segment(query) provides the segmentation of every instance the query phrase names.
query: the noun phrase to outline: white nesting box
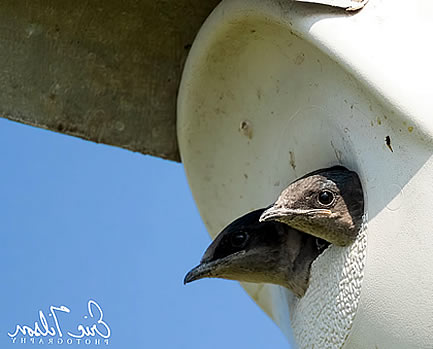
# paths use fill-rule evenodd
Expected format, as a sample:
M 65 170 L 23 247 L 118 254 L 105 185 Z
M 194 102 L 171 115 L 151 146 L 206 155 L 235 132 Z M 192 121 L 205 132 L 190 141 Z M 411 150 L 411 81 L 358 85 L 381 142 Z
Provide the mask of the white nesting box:
M 341 164 L 358 172 L 363 185 L 366 202 L 367 225 L 354 245 L 344 248 L 332 246 L 313 264 L 310 286 L 304 298 L 298 300 L 282 287 L 267 285 L 243 284 L 247 291 L 299 348 L 433 348 L 433 342 L 433 121 L 433 5 L 431 1 L 371 0 L 361 12 L 353 13 L 318 5 L 297 3 L 288 0 L 226 0 L 221 3 L 204 24 L 194 43 L 185 67 L 178 98 L 178 135 L 181 155 L 194 197 L 209 232 L 213 237 L 229 222 L 248 211 L 271 204 L 290 182 L 309 171 L 337 164 Z

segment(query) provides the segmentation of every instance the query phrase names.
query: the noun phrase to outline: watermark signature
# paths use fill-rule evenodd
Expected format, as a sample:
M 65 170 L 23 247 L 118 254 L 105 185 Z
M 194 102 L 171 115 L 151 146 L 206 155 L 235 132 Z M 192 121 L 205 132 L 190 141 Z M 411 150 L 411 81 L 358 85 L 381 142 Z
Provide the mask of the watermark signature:
M 75 326 L 71 331 L 63 330 L 59 315 L 63 313 L 70 313 L 71 311 L 66 305 L 56 306 L 50 305 L 48 316 L 41 310 L 39 310 L 39 319 L 35 321 L 33 326 L 17 324 L 14 331 L 7 333 L 13 344 L 24 344 L 28 343 L 33 344 L 83 344 L 108 345 L 111 335 L 111 331 L 110 327 L 103 317 L 104 315 L 101 307 L 95 300 L 89 300 L 87 306 L 87 313 L 84 317 L 89 324 L 85 325 L 80 323 Z

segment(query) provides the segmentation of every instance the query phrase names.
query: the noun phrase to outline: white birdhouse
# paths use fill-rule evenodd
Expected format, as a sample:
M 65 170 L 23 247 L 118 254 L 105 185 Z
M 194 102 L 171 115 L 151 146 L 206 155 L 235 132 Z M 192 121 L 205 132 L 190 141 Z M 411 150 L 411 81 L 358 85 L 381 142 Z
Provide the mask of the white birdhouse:
M 204 24 L 194 43 L 185 67 L 178 98 L 178 135 L 181 155 L 195 200 L 210 234 L 214 236 L 229 222 L 247 212 L 271 204 L 291 181 L 313 170 L 340 164 L 358 173 L 364 187 L 366 223 L 356 242 L 348 247 L 332 246 L 313 263 L 309 288 L 304 298 L 298 299 L 282 287 L 258 284 L 243 284 L 252 298 L 269 314 L 297 348 L 430 348 L 433 342 L 433 159 L 433 54 L 431 40 L 433 29 L 433 6 L 430 1 L 372 0 L 360 11 L 355 13 L 324 6 L 289 1 L 227 0 L 221 3 Z

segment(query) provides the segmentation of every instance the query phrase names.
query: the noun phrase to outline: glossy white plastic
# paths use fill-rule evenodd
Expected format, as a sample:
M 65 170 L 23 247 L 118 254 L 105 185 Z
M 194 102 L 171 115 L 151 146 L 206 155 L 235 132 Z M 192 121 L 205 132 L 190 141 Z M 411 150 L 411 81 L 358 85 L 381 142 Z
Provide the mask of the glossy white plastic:
M 214 236 L 229 222 L 248 211 L 271 204 L 292 180 L 312 170 L 340 164 L 358 172 L 364 188 L 368 224 L 355 244 L 346 248 L 332 247 L 313 264 L 311 284 L 306 296 L 300 301 L 278 286 L 246 284 L 245 289 L 299 348 L 382 348 L 430 348 L 433 342 L 433 217 L 432 213 L 433 181 L 432 141 L 433 137 L 433 57 L 431 41 L 433 30 L 433 6 L 430 1 L 372 0 L 360 12 L 352 13 L 323 6 L 286 1 L 226 0 L 221 3 L 204 24 L 194 43 L 185 67 L 178 98 L 178 136 L 182 160 L 198 207 L 210 234 Z

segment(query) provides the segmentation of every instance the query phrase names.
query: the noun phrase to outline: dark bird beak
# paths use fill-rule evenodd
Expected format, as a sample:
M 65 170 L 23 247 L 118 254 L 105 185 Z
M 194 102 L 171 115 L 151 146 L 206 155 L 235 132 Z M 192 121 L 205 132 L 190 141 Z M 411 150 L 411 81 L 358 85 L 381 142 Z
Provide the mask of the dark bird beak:
M 259 219 L 260 222 L 273 221 L 283 220 L 287 221 L 300 215 L 307 215 L 316 214 L 331 215 L 333 211 L 326 209 L 305 209 L 307 210 L 298 209 L 296 210 L 279 206 L 277 201 L 276 205 L 272 206 L 262 213 Z
M 284 216 L 289 217 L 287 216 L 291 216 L 294 214 L 293 210 L 287 209 L 283 207 L 279 207 L 274 205 L 274 206 L 269 207 L 268 209 L 263 212 L 259 219 L 260 223 L 261 222 L 276 220 Z
M 219 278 L 226 273 L 227 270 L 231 265 L 233 261 L 236 257 L 242 257 L 245 251 L 241 251 L 225 257 L 214 260 L 210 260 L 207 258 L 206 253 L 200 264 L 187 273 L 184 279 L 184 285 L 193 281 L 205 278 Z M 207 249 L 211 248 L 215 242 Z
M 214 272 L 216 268 L 216 263 L 212 262 L 204 262 L 195 267 L 187 273 L 184 279 L 184 284 L 185 284 L 204 278 L 208 277 L 212 277 Z

